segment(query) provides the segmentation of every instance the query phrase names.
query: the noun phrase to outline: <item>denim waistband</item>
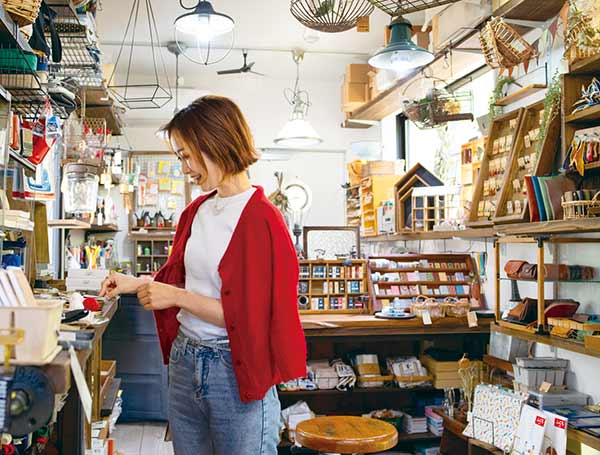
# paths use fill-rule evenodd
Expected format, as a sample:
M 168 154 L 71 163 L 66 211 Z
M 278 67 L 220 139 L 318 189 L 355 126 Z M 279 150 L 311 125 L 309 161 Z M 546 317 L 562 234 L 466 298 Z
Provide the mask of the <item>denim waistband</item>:
M 199 340 L 191 337 L 187 335 L 181 330 L 180 330 L 177 337 L 177 341 L 182 343 L 186 346 L 190 346 L 196 348 L 208 348 L 218 350 L 230 350 L 229 341 L 228 337 L 221 337 L 203 340 Z

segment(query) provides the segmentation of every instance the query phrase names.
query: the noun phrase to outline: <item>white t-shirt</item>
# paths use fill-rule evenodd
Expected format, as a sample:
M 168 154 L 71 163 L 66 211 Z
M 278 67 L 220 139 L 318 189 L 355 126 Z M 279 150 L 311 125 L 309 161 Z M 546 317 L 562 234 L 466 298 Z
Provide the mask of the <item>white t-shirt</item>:
M 229 244 L 242 212 L 251 197 L 255 191 L 255 187 L 244 192 L 227 198 L 219 197 L 213 197 L 203 203 L 199 208 L 193 222 L 190 236 L 187 242 L 184 261 L 186 278 L 185 289 L 210 298 L 220 299 L 222 285 L 218 270 L 219 264 Z M 205 340 L 227 336 L 227 330 L 204 321 L 183 309 L 177 314 L 183 332 L 194 339 Z

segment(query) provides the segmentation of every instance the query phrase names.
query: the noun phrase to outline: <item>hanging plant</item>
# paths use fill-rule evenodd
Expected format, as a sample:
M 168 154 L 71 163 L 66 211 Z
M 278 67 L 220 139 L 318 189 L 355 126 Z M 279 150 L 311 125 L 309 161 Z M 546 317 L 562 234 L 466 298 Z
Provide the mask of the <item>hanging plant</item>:
M 548 87 L 544 100 L 544 114 L 540 128 L 538 139 L 536 146 L 536 157 L 540 157 L 539 156 L 548 127 L 556 116 L 560 114 L 561 96 L 561 81 L 559 73 L 556 72 L 552 79 L 552 80 Z
M 472 96 L 471 92 L 456 92 L 451 94 L 442 89 L 433 89 L 430 94 L 424 98 L 410 102 L 405 103 L 404 113 L 406 117 L 422 129 L 434 128 L 442 126 L 452 121 L 473 120 L 473 114 L 470 112 L 460 112 L 469 105 L 469 110 L 472 110 Z
M 499 78 L 493 91 L 490 97 L 489 104 L 489 115 L 491 120 L 503 114 L 503 107 L 496 105 L 497 101 L 504 96 L 504 88 L 509 85 L 515 82 L 514 78 L 505 76 Z

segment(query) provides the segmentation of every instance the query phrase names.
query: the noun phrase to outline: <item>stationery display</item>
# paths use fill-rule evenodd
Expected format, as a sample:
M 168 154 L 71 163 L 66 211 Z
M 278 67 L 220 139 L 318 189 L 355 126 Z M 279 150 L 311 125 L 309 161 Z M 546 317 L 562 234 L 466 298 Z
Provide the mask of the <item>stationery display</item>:
M 419 359 L 415 357 L 393 357 L 386 359 L 387 368 L 394 376 L 395 383 L 401 388 L 406 388 L 421 387 L 431 383 L 432 378 Z
M 540 454 L 542 449 L 547 421 L 547 418 L 544 412 L 527 405 L 522 409 L 519 421 L 517 434 L 516 434 L 513 448 L 511 454 L 514 455 L 521 455 Z
M 493 222 L 500 223 L 522 221 L 526 221 L 527 213 L 530 211 L 526 178 L 533 176 L 544 176 L 552 171 L 560 129 L 560 115 L 555 115 L 545 129 L 546 133 L 543 137 L 541 131 L 543 120 L 545 115 L 544 102 L 542 101 L 525 108 L 523 116 L 517 133 L 514 150 L 510 158 L 498 200 L 498 205 Z M 558 203 L 560 209 L 560 191 L 554 198 Z M 551 219 L 558 219 L 558 214 Z
M 492 219 L 496 214 L 501 191 L 506 182 L 506 173 L 510 166 L 513 149 L 524 114 L 524 109 L 519 109 L 494 120 L 491 127 L 478 179 L 474 190 L 472 206 L 466 226 L 474 227 L 492 224 Z M 513 212 L 522 213 L 522 200 L 518 198 L 518 206 L 513 208 Z
M 576 130 L 567 152 L 565 162 L 562 164 L 564 169 L 577 172 L 582 176 L 584 176 L 586 169 L 591 169 L 600 166 L 600 127 L 597 126 L 589 128 Z
M 384 316 L 398 316 L 412 308 L 419 310 L 412 313 L 419 317 L 428 308 L 420 308 L 426 303 L 433 304 L 440 311 L 432 314 L 434 318 L 447 316 L 464 317 L 470 308 L 479 308 L 481 299 L 480 286 L 474 263 L 470 255 L 452 254 L 433 254 L 416 255 L 412 254 L 400 256 L 373 256 L 369 258 L 368 285 L 375 311 Z
M 526 399 L 526 395 L 490 385 L 480 384 L 475 389 L 473 410 L 470 421 L 463 433 L 465 436 L 477 439 L 507 452 L 512 449 L 519 424 L 521 409 Z
M 300 271 L 298 289 L 298 300 L 300 313 L 364 313 L 369 311 L 369 299 L 367 290 L 366 261 L 362 260 L 309 260 L 301 260 L 300 265 Z

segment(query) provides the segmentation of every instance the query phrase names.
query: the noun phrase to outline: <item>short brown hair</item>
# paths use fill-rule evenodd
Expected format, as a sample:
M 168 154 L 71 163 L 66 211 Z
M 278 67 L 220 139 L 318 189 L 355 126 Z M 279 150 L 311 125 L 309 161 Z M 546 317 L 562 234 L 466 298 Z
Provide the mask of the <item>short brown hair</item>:
M 231 100 L 225 97 L 217 96 L 204 96 L 197 99 L 181 110 L 161 129 L 170 140 L 174 132 L 195 152 L 200 163 L 206 168 L 200 151 L 204 154 L 220 168 L 224 176 L 234 175 L 245 171 L 259 159 L 255 148 L 252 134 L 246 120 L 238 106 Z

